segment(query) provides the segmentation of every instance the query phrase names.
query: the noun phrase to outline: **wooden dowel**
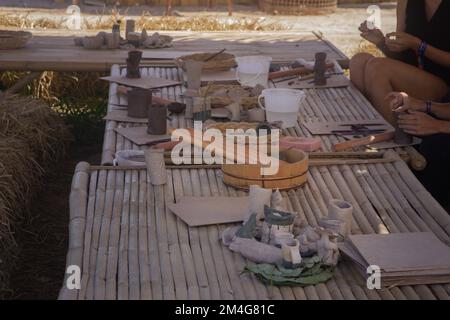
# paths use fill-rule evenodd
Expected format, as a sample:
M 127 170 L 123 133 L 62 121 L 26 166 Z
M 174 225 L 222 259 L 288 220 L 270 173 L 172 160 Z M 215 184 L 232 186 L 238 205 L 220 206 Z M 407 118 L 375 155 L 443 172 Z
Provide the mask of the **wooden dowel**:
M 379 134 L 366 137 L 358 139 L 355 139 L 339 143 L 333 145 L 333 150 L 337 152 L 342 151 L 361 146 L 363 146 L 386 141 L 390 140 L 394 138 L 394 132 L 388 132 L 380 134 Z

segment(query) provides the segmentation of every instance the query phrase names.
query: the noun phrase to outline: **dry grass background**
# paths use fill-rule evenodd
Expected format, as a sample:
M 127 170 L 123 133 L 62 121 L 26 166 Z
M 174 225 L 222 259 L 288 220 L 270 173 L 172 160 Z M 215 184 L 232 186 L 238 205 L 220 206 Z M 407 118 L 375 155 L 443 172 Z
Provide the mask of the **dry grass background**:
M 70 139 L 70 134 L 61 117 L 49 108 L 47 104 L 40 100 L 23 96 L 1 95 L 0 100 L 0 245 L 0 297 L 9 292 L 9 276 L 15 265 L 19 250 L 16 241 L 16 232 L 18 227 L 25 219 L 30 218 L 27 214 L 31 200 L 36 196 L 36 192 L 41 184 L 41 179 L 45 173 L 53 164 L 64 156 L 67 144 Z

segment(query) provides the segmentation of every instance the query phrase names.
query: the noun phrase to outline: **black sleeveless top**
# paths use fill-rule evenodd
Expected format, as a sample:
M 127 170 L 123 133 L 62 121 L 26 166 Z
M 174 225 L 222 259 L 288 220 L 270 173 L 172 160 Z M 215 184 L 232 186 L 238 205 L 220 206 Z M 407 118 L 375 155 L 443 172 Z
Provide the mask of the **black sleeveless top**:
M 443 51 L 450 52 L 450 0 L 442 0 L 441 4 L 430 21 L 427 21 L 425 5 L 425 0 L 408 0 L 406 11 L 406 32 L 417 37 L 426 42 L 430 45 Z M 450 86 L 450 69 L 440 65 L 426 58 L 424 59 L 424 69 L 442 79 Z M 409 50 L 403 53 L 402 60 L 407 63 L 418 67 L 418 61 L 416 53 L 411 50 Z

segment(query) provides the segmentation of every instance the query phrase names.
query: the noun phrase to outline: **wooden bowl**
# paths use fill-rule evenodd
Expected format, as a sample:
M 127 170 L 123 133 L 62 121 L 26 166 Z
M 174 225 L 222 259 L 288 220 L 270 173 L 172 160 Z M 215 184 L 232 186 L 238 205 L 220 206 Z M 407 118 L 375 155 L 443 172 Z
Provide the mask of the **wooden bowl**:
M 267 188 L 287 190 L 299 187 L 303 185 L 307 182 L 308 164 L 308 155 L 303 151 L 294 149 L 291 149 L 280 152 L 279 170 L 275 175 L 265 176 L 261 175 L 261 164 L 222 164 L 222 170 L 224 183 L 239 189 L 243 189 L 247 190 L 251 185 L 259 185 L 260 187 Z
M 21 31 L 16 31 L 0 30 L 0 49 L 7 50 L 16 49 L 24 47 L 32 37 L 32 33 L 31 32 Z
M 226 71 L 237 66 L 234 55 L 227 53 L 221 53 L 212 59 L 204 63 L 202 71 Z M 200 61 L 204 61 L 210 57 L 213 53 L 197 53 L 199 54 L 194 54 L 182 56 L 174 60 L 176 65 L 181 68 L 185 71 L 184 62 L 189 60 Z

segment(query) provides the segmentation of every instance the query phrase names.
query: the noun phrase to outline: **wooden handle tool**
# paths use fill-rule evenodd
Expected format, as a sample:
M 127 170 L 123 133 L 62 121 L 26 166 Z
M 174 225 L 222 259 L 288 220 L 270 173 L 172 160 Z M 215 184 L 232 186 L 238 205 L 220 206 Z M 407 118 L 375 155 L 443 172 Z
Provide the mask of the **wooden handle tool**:
M 313 71 L 304 67 L 298 67 L 300 68 L 289 69 L 291 70 L 279 71 L 269 73 L 269 80 L 272 80 L 286 77 L 293 76 L 307 75 L 312 73 Z M 326 65 L 327 69 L 334 68 L 334 63 L 330 63 Z
M 357 139 L 354 139 L 347 141 L 339 143 L 333 145 L 333 151 L 334 151 L 338 152 L 347 150 L 353 148 L 372 144 L 380 142 L 388 141 L 394 138 L 394 131 L 389 131 L 391 132 L 387 132 L 380 134 L 373 135 Z

